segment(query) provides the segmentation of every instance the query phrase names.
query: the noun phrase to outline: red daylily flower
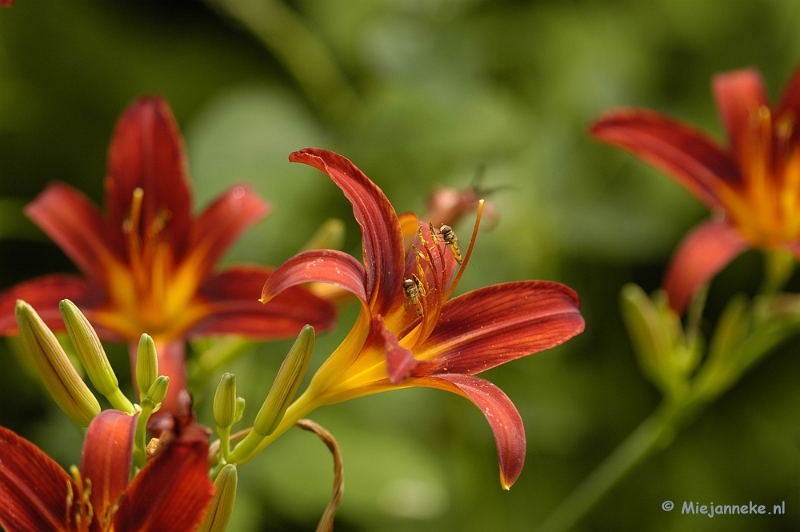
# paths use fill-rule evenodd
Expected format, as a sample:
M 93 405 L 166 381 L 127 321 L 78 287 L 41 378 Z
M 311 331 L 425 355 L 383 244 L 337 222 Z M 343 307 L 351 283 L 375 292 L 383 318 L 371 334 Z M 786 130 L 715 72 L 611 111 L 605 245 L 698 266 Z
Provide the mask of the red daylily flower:
M 46 323 L 53 329 L 63 329 L 57 303 L 66 297 L 79 306 L 105 340 L 128 340 L 134 349 L 141 334 L 147 331 L 159 345 L 160 371 L 172 378 L 165 410 L 172 410 L 177 392 L 185 386 L 183 339 L 205 335 L 236 334 L 263 339 L 294 337 L 306 323 L 325 330 L 333 325 L 334 307 L 300 288 L 263 307 L 254 299 L 272 269 L 254 266 L 237 266 L 216 273 L 212 268 L 242 232 L 267 214 L 269 208 L 247 185 L 237 185 L 226 191 L 196 218 L 191 213 L 191 197 L 182 138 L 167 103 L 159 98 L 145 98 L 133 103 L 120 118 L 111 142 L 105 187 L 106 213 L 102 213 L 83 194 L 63 184 L 53 183 L 26 207 L 26 213 L 64 250 L 86 277 L 54 274 L 19 284 L 0 295 L 0 334 L 15 334 L 14 304 L 20 298 L 35 306 Z
M 328 282 L 350 291 L 362 302 L 362 310 L 350 334 L 316 373 L 305 393 L 295 403 L 282 422 L 284 429 L 318 406 L 394 389 L 419 386 L 443 389 L 467 397 L 479 407 L 491 425 L 497 443 L 503 488 L 509 488 L 521 472 L 526 448 L 522 419 L 510 399 L 497 386 L 473 375 L 512 360 L 561 344 L 585 328 L 576 293 L 561 284 L 543 281 L 524 281 L 491 286 L 449 299 L 458 280 L 456 254 L 439 231 L 420 221 L 412 213 L 398 217 L 383 192 L 346 158 L 328 151 L 310 148 L 292 154 L 289 160 L 311 165 L 328 174 L 352 204 L 355 216 L 363 232 L 363 265 L 350 255 L 329 249 L 302 252 L 277 269 L 264 286 L 261 299 L 266 302 L 290 287 L 307 282 Z M 404 235 L 416 238 L 410 251 L 405 248 Z M 468 263 L 475 232 L 463 260 Z
M 800 106 L 800 69 L 796 72 L 777 107 L 770 106 L 760 74 L 753 70 L 743 70 L 714 76 L 713 89 L 718 108 L 730 141 L 730 147 L 723 147 L 706 135 L 690 126 L 649 110 L 624 109 L 610 112 L 592 125 L 591 134 L 601 140 L 625 149 L 666 172 L 711 209 L 715 218 L 701 224 L 686 237 L 673 258 L 664 282 L 672 307 L 681 313 L 698 288 L 707 282 L 736 256 L 748 248 L 770 251 L 784 249 L 800 258 L 800 130 L 796 127 Z
M 82 453 L 80 469 L 73 468 L 71 477 L 54 461 L 33 444 L 5 428 L 0 427 L 0 524 L 9 532 L 149 532 L 191 532 L 197 529 L 213 496 L 214 488 L 208 477 L 208 431 L 192 422 L 184 425 L 129 483 L 136 417 L 114 410 L 106 410 L 93 419 L 87 431 Z

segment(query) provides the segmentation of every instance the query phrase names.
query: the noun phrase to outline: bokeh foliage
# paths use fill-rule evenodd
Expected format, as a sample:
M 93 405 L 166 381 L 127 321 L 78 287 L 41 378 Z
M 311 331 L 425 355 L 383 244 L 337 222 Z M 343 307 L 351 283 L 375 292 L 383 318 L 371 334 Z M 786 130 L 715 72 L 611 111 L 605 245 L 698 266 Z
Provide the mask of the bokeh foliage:
M 494 369 L 488 376 L 515 401 L 526 423 L 529 453 L 524 474 L 509 493 L 499 490 L 494 442 L 480 413 L 460 398 L 429 390 L 412 390 L 370 397 L 318 411 L 312 416 L 337 436 L 344 452 L 346 489 L 338 520 L 340 530 L 531 530 L 659 401 L 658 393 L 641 375 L 618 313 L 618 292 L 626 282 L 637 282 L 648 292 L 658 287 L 668 257 L 683 233 L 706 214 L 696 200 L 670 180 L 624 154 L 589 141 L 585 126 L 602 111 L 621 104 L 655 108 L 719 135 L 721 128 L 708 87 L 712 73 L 750 66 L 758 67 L 775 96 L 800 61 L 800 4 L 793 0 L 593 0 L 314 0 L 69 2 L 17 0 L 13 9 L 0 11 L 0 288 L 46 272 L 75 271 L 69 260 L 24 218 L 19 209 L 51 180 L 67 181 L 100 203 L 106 151 L 115 119 L 133 98 L 155 92 L 167 97 L 185 134 L 197 202 L 202 206 L 232 182 L 248 181 L 273 205 L 273 215 L 238 242 L 225 261 L 277 264 L 294 254 L 326 218 L 337 217 L 347 221 L 346 250 L 359 254 L 359 233 L 341 193 L 318 172 L 286 162 L 290 151 L 315 144 L 347 155 L 383 188 L 398 210 L 423 211 L 427 194 L 437 183 L 466 188 L 483 167 L 483 188 L 503 187 L 490 197 L 500 211 L 496 227 L 481 234 L 463 289 L 516 279 L 547 278 L 567 283 L 581 294 L 588 330 L 561 348 Z M 800 396 L 797 392 L 800 344 L 796 342 L 777 351 L 709 409 L 664 453 L 653 457 L 616 487 L 580 525 L 580 530 L 695 531 L 774 531 L 800 528 Z M 296 430 L 242 469 L 235 530 L 311 530 L 326 503 L 332 478 L 330 456 L 312 435 Z M 82 435 L 57 412 L 4 343 L 0 348 L 0 422 L 33 439 L 64 464 L 77 462 Z M 231 12 L 237 4 L 264 4 L 267 13 L 287 13 L 327 50 L 347 85 L 325 93 L 308 92 L 279 51 L 293 48 L 279 35 L 265 45 Z M 254 348 L 230 367 L 249 405 L 259 405 L 289 343 Z M 713 320 L 732 293 L 753 293 L 762 274 L 759 256 L 752 252 L 736 260 L 711 286 L 708 315 Z M 661 511 L 663 500 L 732 504 L 786 502 L 787 516 L 689 516 Z M 335 333 L 319 337 L 313 364 L 319 364 L 355 319 L 350 307 Z M 209 424 L 213 381 L 194 391 L 202 420 Z M 121 378 L 128 372 L 124 347 L 110 350 Z

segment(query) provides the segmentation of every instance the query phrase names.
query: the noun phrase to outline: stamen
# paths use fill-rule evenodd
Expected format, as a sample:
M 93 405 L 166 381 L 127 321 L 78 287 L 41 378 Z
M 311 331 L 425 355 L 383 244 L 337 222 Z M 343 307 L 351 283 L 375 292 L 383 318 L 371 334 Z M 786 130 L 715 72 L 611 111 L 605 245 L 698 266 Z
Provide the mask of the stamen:
M 136 187 L 133 192 L 129 218 L 124 221 L 123 230 L 128 236 L 128 249 L 131 268 L 134 278 L 136 287 L 141 290 L 144 286 L 146 277 L 142 260 L 142 246 L 138 230 L 140 224 L 140 220 L 143 201 L 143 189 Z
M 443 300 L 449 299 L 458 284 L 469 261 L 472 253 L 477 236 L 483 211 L 485 202 L 482 198 L 478 203 L 475 223 L 468 247 L 462 263 L 457 274 L 456 275 L 447 291 Z
M 68 511 L 75 502 L 75 496 L 77 495 L 78 505 L 74 508 L 74 512 L 71 516 L 78 530 L 84 530 L 84 523 L 87 529 L 91 523 L 93 516 L 93 507 L 90 500 L 91 492 L 91 480 L 82 478 L 80 471 L 76 466 L 72 465 L 70 469 L 77 490 L 77 494 L 72 492 L 72 487 L 68 481 L 68 495 L 67 497 Z

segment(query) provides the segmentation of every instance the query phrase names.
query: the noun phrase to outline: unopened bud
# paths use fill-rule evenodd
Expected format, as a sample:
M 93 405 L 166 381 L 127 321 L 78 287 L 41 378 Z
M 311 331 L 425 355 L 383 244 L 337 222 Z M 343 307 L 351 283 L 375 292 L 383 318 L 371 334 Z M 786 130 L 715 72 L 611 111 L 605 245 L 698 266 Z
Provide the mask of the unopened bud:
M 84 368 L 98 392 L 106 396 L 111 395 L 119 389 L 117 378 L 109 362 L 103 347 L 95 331 L 85 316 L 74 303 L 66 299 L 60 302 L 59 308 L 69 336 Z
M 231 517 L 235 501 L 238 481 L 238 475 L 236 466 L 232 464 L 227 464 L 220 471 L 214 483 L 216 488 L 214 496 L 210 505 L 206 513 L 206 517 L 197 532 L 224 532 Z
M 238 423 L 242 418 L 244 414 L 245 408 L 246 403 L 244 397 L 236 397 L 236 406 L 234 418 L 233 423 Z
M 18 299 L 15 312 L 23 344 L 43 382 L 58 405 L 67 416 L 79 425 L 87 427 L 93 418 L 100 413 L 100 406 L 98 401 L 80 377 L 53 333 L 29 304 Z
M 285 412 L 294 397 L 305 374 L 313 351 L 315 336 L 313 327 L 307 324 L 299 335 L 280 368 L 270 391 L 256 417 L 253 427 L 253 431 L 265 436 L 270 434 L 278 425 L 282 419 Z
M 142 397 L 148 392 L 158 376 L 158 359 L 155 344 L 152 338 L 146 334 L 142 334 L 138 343 L 136 365 L 136 382 L 139 392 L 139 396 Z
M 684 393 L 688 388 L 688 377 L 696 367 L 702 350 L 701 340 L 696 337 L 690 342 L 686 340 L 679 316 L 671 309 L 663 292 L 656 292 L 652 300 L 641 288 L 633 284 L 629 284 L 622 288 L 621 301 L 622 313 L 643 372 L 663 391 L 672 395 Z
M 214 397 L 213 410 L 213 416 L 217 427 L 224 428 L 228 428 L 232 426 L 235 421 L 237 405 L 235 376 L 229 372 L 222 375 L 222 376 Z
M 169 383 L 169 377 L 165 376 L 159 376 L 151 386 L 146 395 L 150 399 L 156 404 L 161 403 L 165 398 L 167 394 Z

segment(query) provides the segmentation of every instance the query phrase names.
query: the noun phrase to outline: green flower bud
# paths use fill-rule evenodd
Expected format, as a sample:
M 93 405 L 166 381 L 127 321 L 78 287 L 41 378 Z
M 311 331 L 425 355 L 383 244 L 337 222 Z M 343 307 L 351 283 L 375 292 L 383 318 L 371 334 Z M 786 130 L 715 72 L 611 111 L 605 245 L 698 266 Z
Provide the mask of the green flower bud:
M 213 410 L 213 416 L 217 427 L 224 428 L 228 428 L 232 426 L 235 420 L 237 404 L 235 375 L 225 372 L 222 376 L 214 397 Z
M 313 327 L 307 324 L 299 335 L 280 368 L 270 391 L 256 417 L 253 427 L 254 431 L 264 436 L 269 435 L 278 425 L 282 419 L 285 412 L 294 397 L 305 374 L 313 351 L 315 336 Z
M 235 413 L 234 417 L 233 424 L 238 423 L 242 419 L 245 409 L 245 405 L 246 405 L 244 397 L 236 397 L 236 404 Z
M 138 345 L 136 365 L 136 382 L 139 392 L 139 396 L 142 397 L 148 392 L 158 376 L 158 362 L 155 344 L 152 338 L 146 334 L 142 334 Z
M 235 501 L 238 481 L 238 475 L 236 466 L 232 464 L 226 464 L 219 473 L 214 483 L 216 490 L 210 506 L 207 511 L 206 517 L 197 532 L 225 532 L 232 513 Z
M 620 297 L 622 314 L 642 369 L 649 377 L 660 385 L 663 378 L 661 371 L 662 362 L 669 357 L 672 347 L 672 340 L 668 331 L 664 328 L 662 320 L 654 303 L 638 285 L 628 284 L 623 287 Z
M 59 306 L 67 331 L 81 362 L 96 390 L 105 396 L 113 394 L 119 389 L 117 378 L 109 362 L 103 347 L 95 331 L 85 316 L 74 303 L 66 299 L 60 302 Z
M 165 398 L 167 394 L 169 383 L 169 377 L 165 376 L 158 376 L 147 392 L 146 397 L 152 400 L 156 404 L 161 403 Z
M 67 416 L 79 425 L 87 427 L 93 418 L 100 413 L 101 409 L 98 401 L 78 374 L 55 336 L 31 306 L 18 299 L 15 310 L 16 317 L 24 347 L 46 387 L 58 405 Z
M 679 317 L 669 306 L 664 293 L 658 291 L 652 299 L 639 287 L 633 284 L 629 284 L 623 287 L 620 299 L 622 314 L 627 327 L 642 370 L 663 392 L 672 395 L 685 393 L 688 389 L 688 377 L 697 365 L 702 349 L 701 341 L 697 337 L 688 345 L 685 338 Z

